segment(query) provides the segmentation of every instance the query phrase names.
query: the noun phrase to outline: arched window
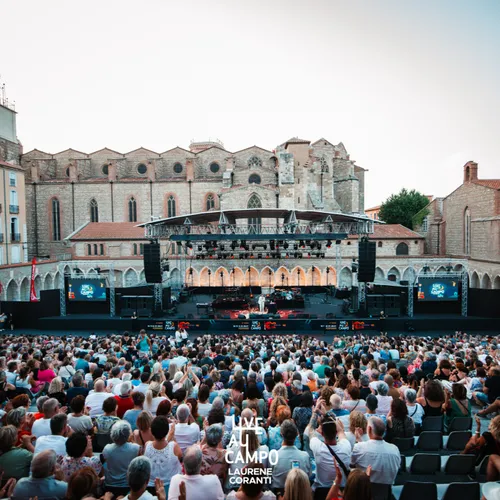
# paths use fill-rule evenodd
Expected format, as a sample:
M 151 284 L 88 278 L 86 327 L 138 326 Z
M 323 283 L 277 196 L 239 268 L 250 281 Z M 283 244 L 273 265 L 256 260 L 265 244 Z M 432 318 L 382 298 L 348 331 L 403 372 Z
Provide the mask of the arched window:
M 91 244 L 87 244 L 87 255 L 92 255 L 92 248 Z
M 262 160 L 256 156 L 252 156 L 248 161 L 248 165 L 250 168 L 261 167 L 262 167 Z
M 137 255 L 137 245 L 135 242 L 133 245 L 133 255 Z
M 383 245 L 382 241 L 378 241 L 378 246 L 380 249 Z
M 61 241 L 61 235 L 60 212 L 60 203 L 57 198 L 53 198 L 51 203 L 52 215 L 52 239 L 55 241 Z
M 131 197 L 128 202 L 128 216 L 129 222 L 137 222 L 137 205 L 136 201 L 134 197 Z
M 251 226 L 249 232 L 256 232 L 260 231 L 260 227 L 262 223 L 262 218 L 248 218 L 248 225 Z M 248 201 L 247 208 L 251 209 L 252 208 L 262 208 L 262 203 L 260 199 L 256 194 L 252 194 Z
M 175 199 L 173 195 L 170 195 L 167 201 L 167 217 L 175 217 L 176 215 L 176 203 Z
M 93 222 L 97 222 L 99 221 L 98 212 L 98 205 L 97 201 L 93 198 L 90 202 L 90 221 Z
M 96 244 L 93 245 L 94 249 L 94 255 L 98 255 L 98 245 Z
M 257 174 L 254 173 L 249 176 L 249 181 L 248 179 L 249 184 L 261 184 L 261 177 Z
M 100 255 L 104 255 L 104 244 L 101 243 L 100 246 Z
M 469 208 L 468 207 L 465 209 L 464 216 L 464 251 L 465 255 L 469 255 L 470 254 L 471 246 L 471 217 Z
M 408 255 L 409 253 L 408 245 L 406 243 L 402 242 L 398 244 L 396 248 L 396 255 Z
M 213 194 L 209 194 L 206 199 L 206 209 L 207 211 L 211 210 L 215 208 L 215 198 Z

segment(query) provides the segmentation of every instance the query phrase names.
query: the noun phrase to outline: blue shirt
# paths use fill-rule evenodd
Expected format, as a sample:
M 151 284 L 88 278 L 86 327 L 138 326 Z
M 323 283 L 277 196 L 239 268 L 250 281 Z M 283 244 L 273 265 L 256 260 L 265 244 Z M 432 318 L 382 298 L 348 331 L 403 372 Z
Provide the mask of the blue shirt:
M 56 498 L 63 499 L 66 497 L 67 487 L 67 482 L 57 480 L 52 476 L 41 479 L 29 477 L 20 479 L 16 485 L 13 492 L 12 499 L 18 500 L 25 499 L 27 500 L 36 496 L 39 500 L 43 500 L 46 498 Z

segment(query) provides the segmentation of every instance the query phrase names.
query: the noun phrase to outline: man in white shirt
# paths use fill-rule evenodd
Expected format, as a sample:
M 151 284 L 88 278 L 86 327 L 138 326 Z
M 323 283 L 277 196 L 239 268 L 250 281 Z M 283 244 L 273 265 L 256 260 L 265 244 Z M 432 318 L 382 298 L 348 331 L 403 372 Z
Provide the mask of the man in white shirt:
M 356 432 L 356 438 L 357 442 L 354 447 L 352 453 L 351 463 L 355 466 L 366 470 L 368 466 L 372 467 L 370 478 L 371 482 L 376 483 L 393 485 L 400 466 L 401 458 L 399 450 L 395 445 L 387 443 L 382 439 L 385 433 L 386 427 L 383 421 L 377 417 L 371 417 L 368 421 L 367 432 L 370 439 L 365 442 L 359 442 L 362 436 Z
M 177 409 L 176 416 L 179 421 L 175 426 L 175 440 L 183 452 L 190 446 L 199 441 L 201 437 L 200 429 L 197 423 L 193 422 L 189 425 L 188 423 L 190 415 L 190 408 L 185 404 L 181 404 Z
M 336 460 L 342 472 L 342 481 L 340 486 L 344 487 L 346 483 L 346 470 L 349 470 L 351 459 L 351 446 L 344 433 L 344 425 L 339 419 L 335 419 L 325 415 L 325 407 L 322 401 L 318 400 L 309 425 L 310 448 L 315 459 L 317 467 L 315 481 L 313 487 L 315 490 L 319 488 L 330 488 L 335 479 L 336 474 L 334 460 Z M 314 434 L 316 429 L 324 438 L 324 443 Z M 321 426 L 317 428 L 318 422 L 321 417 Z
M 182 341 L 182 335 L 180 330 L 178 328 L 175 332 L 175 343 L 177 348 L 181 347 Z
M 141 392 L 144 394 L 146 394 L 149 388 L 149 383 L 150 373 L 148 372 L 143 372 L 140 377 L 140 383 L 134 390 L 137 392 Z
M 103 402 L 109 397 L 113 396 L 105 390 L 105 383 L 103 379 L 96 379 L 94 386 L 94 391 L 91 391 L 86 398 L 85 403 L 86 407 L 90 408 L 89 412 L 89 416 L 92 418 L 105 414 L 102 408 Z
M 54 450 L 59 458 L 66 456 L 66 443 L 67 437 L 71 430 L 70 429 L 67 424 L 67 415 L 63 413 L 59 413 L 50 418 L 50 427 L 52 434 L 38 437 L 36 441 L 34 452 L 34 456 L 45 450 Z
M 188 339 L 188 332 L 183 328 L 181 331 L 182 346 L 183 345 L 184 347 L 187 343 Z
M 225 499 L 219 478 L 215 474 L 201 475 L 200 473 L 202 462 L 202 451 L 198 445 L 193 445 L 186 449 L 184 454 L 183 463 L 185 474 L 177 474 L 172 477 L 169 489 L 168 500 L 179 500 L 179 489 L 182 481 L 185 485 L 187 499 L 194 498 L 204 498 L 208 500 L 221 500 Z
M 52 434 L 50 426 L 51 419 L 58 411 L 59 407 L 59 403 L 57 399 L 53 398 L 49 398 L 43 403 L 42 410 L 44 417 L 37 420 L 33 423 L 32 430 L 32 434 L 37 438 L 44 436 L 48 436 Z
M 109 391 L 113 390 L 114 386 L 121 383 L 121 379 L 119 377 L 121 372 L 120 367 L 116 366 L 112 368 L 111 373 L 111 378 L 109 378 L 106 382 L 106 386 Z

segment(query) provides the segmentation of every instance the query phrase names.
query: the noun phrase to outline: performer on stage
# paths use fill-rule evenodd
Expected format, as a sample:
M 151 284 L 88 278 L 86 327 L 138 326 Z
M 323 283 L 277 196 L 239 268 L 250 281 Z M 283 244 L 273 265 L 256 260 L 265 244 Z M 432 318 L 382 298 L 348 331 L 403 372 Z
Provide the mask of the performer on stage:
M 181 347 L 182 343 L 182 334 L 180 330 L 178 328 L 175 333 L 175 343 L 177 348 Z
M 185 328 L 181 328 L 180 330 L 182 342 L 182 346 L 186 346 L 188 339 L 188 333 Z
M 261 314 L 265 312 L 265 300 L 266 300 L 264 295 L 260 295 L 258 299 L 259 310 Z

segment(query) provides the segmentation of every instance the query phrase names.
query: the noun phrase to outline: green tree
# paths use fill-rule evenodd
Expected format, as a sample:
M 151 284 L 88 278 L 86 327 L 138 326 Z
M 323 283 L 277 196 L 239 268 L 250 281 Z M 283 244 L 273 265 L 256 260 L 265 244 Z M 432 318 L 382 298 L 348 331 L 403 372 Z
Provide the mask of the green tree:
M 408 191 L 404 188 L 397 194 L 391 195 L 381 206 L 379 214 L 379 219 L 390 224 L 400 224 L 410 229 L 421 224 L 422 220 L 427 214 L 427 210 L 422 210 L 428 205 L 429 201 L 427 197 L 415 190 Z

